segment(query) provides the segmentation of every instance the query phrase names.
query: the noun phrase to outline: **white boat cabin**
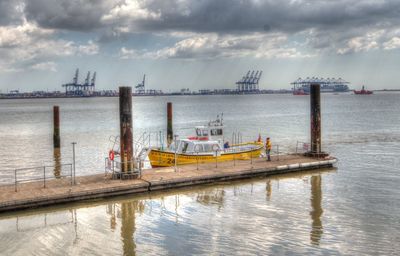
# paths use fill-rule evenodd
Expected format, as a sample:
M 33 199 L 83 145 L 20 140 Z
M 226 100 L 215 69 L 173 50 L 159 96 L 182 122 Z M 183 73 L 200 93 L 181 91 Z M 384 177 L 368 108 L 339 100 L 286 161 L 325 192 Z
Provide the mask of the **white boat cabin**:
M 182 140 L 177 140 L 176 143 L 172 143 L 169 148 L 170 153 L 171 152 L 175 152 L 179 154 L 208 154 L 218 152 L 222 152 L 223 148 L 218 141 L 193 140 L 189 139 L 180 139 Z
M 222 119 L 222 114 L 220 118 L 219 115 L 215 121 L 210 121 L 207 125 L 201 126 L 196 126 L 195 129 L 196 136 L 189 137 L 186 139 L 181 139 L 174 142 L 170 145 L 169 150 L 171 152 L 176 152 L 180 154 L 208 154 L 222 151 L 224 148 L 224 135 Z

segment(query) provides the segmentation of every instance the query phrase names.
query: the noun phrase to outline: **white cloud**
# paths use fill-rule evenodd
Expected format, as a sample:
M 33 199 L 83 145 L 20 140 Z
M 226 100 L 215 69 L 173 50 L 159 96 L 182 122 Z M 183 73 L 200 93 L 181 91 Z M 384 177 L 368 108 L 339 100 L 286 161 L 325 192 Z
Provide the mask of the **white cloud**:
M 383 49 L 388 50 L 396 49 L 400 48 L 400 37 L 396 37 L 398 36 L 391 38 L 390 40 L 383 43 Z
M 101 20 L 106 23 L 129 19 L 130 21 L 135 20 L 156 20 L 160 19 L 161 15 L 159 12 L 152 11 L 146 8 L 142 5 L 142 1 L 132 0 L 127 0 L 119 4 L 118 4 L 113 8 L 106 14 L 102 16 Z
M 34 64 L 31 68 L 35 70 L 49 71 L 56 72 L 57 70 L 57 64 L 49 61 L 50 62 L 45 62 Z
M 209 33 L 205 34 L 199 34 L 180 40 L 172 46 L 162 48 L 162 49 L 151 51 L 140 51 L 123 47 L 120 51 L 120 56 L 122 59 L 135 58 L 168 58 L 191 59 L 199 58 L 200 59 L 245 57 L 266 58 L 281 58 L 304 57 L 310 57 L 310 55 L 303 54 L 295 48 L 286 46 L 288 39 L 285 35 L 280 33 L 272 34 L 255 33 L 250 35 L 219 35 L 215 33 Z
M 123 47 L 120 49 L 119 56 L 121 59 L 135 59 L 140 58 L 143 56 L 137 51 L 132 49 L 128 49 L 124 47 Z
M 43 29 L 32 23 L 24 22 L 23 24 L 15 26 L 10 26 L 0 27 L 0 72 L 6 72 L 23 70 L 23 67 L 30 67 L 35 70 L 42 68 L 45 63 L 50 70 L 55 70 L 55 66 L 50 64 L 52 63 L 52 59 L 59 57 L 82 55 L 90 55 L 97 54 L 99 50 L 99 46 L 92 41 L 90 41 L 86 44 L 78 44 L 74 42 L 56 38 L 56 31 L 49 29 Z M 40 63 L 38 64 L 31 64 L 33 63 Z
M 370 32 L 366 34 L 363 36 L 354 37 L 348 40 L 346 46 L 343 47 L 338 49 L 337 52 L 339 54 L 344 54 L 362 52 L 378 49 L 380 48 L 380 40 L 385 33 L 385 31 L 381 30 L 378 31 Z
M 79 45 L 77 48 L 77 49 L 80 54 L 87 55 L 93 55 L 98 54 L 99 50 L 99 46 L 93 42 L 94 41 L 89 40 L 87 45 Z

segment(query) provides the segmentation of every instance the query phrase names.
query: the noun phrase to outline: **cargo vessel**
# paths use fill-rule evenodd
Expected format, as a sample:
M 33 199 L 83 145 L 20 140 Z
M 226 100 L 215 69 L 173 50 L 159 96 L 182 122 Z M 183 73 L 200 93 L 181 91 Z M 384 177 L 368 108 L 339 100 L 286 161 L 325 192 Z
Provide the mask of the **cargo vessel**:
M 358 90 L 354 90 L 354 94 L 359 95 L 369 95 L 373 94 L 373 92 L 369 90 L 366 90 L 364 85 L 363 87 L 362 85 L 362 89 L 357 91 Z

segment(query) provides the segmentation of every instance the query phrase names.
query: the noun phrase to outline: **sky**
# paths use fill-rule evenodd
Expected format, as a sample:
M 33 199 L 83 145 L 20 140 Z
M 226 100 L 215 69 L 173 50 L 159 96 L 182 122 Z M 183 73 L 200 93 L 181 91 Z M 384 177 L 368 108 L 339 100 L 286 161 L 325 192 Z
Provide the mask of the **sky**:
M 72 81 L 75 69 L 79 67 L 81 83 L 88 71 L 97 72 L 97 89 L 115 89 L 119 86 L 136 86 L 146 73 L 146 89 L 160 89 L 166 92 L 188 88 L 192 90 L 219 88 L 235 89 L 235 83 L 249 70 L 263 70 L 263 76 L 260 81 L 260 89 L 290 89 L 290 83 L 300 77 L 340 77 L 351 83 L 350 87 L 357 89 L 364 85 L 371 89 L 389 89 L 400 88 L 400 0 L 187 0 L 0 0 L 0 92 L 17 89 L 21 91 L 46 90 L 62 90 L 61 85 Z

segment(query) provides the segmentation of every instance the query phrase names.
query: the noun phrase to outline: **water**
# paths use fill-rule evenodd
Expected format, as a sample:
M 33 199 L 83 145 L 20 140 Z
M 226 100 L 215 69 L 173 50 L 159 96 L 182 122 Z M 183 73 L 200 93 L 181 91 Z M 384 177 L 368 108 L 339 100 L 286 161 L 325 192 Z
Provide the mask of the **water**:
M 400 192 L 398 188 L 400 163 L 400 94 L 381 94 L 365 96 L 323 94 L 322 99 L 324 149 L 339 158 L 338 169 L 213 185 L 140 196 L 130 196 L 92 203 L 74 204 L 0 216 L 0 254 L 9 255 L 119 254 L 132 255 L 166 254 L 173 255 L 199 254 L 204 255 L 250 255 L 297 254 L 398 255 L 400 251 Z M 103 172 L 103 162 L 109 146 L 108 136 L 118 134 L 118 98 L 90 98 L 86 99 L 0 100 L 0 129 L 1 181 L 6 183 L 10 169 L 54 163 L 52 144 L 52 105 L 60 105 L 62 146 L 60 161 L 68 164 L 71 160 L 71 141 L 77 141 L 77 172 L 81 175 Z M 174 127 L 182 137 L 193 133 L 188 128 L 214 118 L 223 111 L 228 137 L 235 131 L 241 131 L 246 139 L 256 139 L 259 133 L 270 136 L 273 142 L 288 151 L 294 150 L 296 141 L 309 141 L 309 106 L 308 97 L 285 95 L 255 95 L 251 96 L 216 96 L 150 97 L 134 98 L 134 131 L 137 138 L 145 131 L 157 132 L 165 129 L 166 101 L 172 101 L 174 110 Z

